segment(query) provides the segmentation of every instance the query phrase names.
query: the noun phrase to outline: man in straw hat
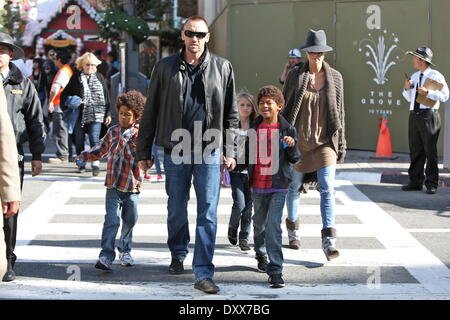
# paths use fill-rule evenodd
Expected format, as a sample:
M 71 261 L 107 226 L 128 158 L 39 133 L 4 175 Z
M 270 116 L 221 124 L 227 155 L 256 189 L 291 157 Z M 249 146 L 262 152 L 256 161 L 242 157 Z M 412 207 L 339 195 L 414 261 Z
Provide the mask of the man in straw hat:
M 431 68 L 433 54 L 430 48 L 424 46 L 417 48 L 414 52 L 410 51 L 406 53 L 412 55 L 412 67 L 418 71 L 414 73 L 410 79 L 406 79 L 404 86 L 403 95 L 410 104 L 409 127 L 408 131 L 410 155 L 411 163 L 408 171 L 409 177 L 409 183 L 401 188 L 404 191 L 422 190 L 424 183 L 427 189 L 426 194 L 435 194 L 438 186 L 438 166 L 437 143 L 439 135 L 441 122 L 439 112 L 440 102 L 444 102 L 448 100 L 449 96 L 449 90 L 444 76 L 439 72 Z M 423 98 L 429 98 L 426 103 Z M 434 82 L 433 86 L 427 85 Z M 424 168 L 426 162 L 425 175 Z
M 24 53 L 22 49 L 14 44 L 13 39 L 8 35 L 4 33 L 0 33 L 0 78 L 2 81 L 5 93 L 6 99 L 7 110 L 13 126 L 19 157 L 19 163 L 21 182 L 21 186 L 23 183 L 24 169 L 24 155 L 23 144 L 29 141 L 29 147 L 32 154 L 32 176 L 40 175 L 42 168 L 41 156 L 45 149 L 44 141 L 45 139 L 45 131 L 42 110 L 39 98 L 33 84 L 29 79 L 24 77 L 20 71 L 11 61 L 23 57 Z M 16 278 L 13 269 L 16 258 L 14 251 L 16 242 L 17 222 L 18 215 L 14 215 L 10 217 L 3 216 L 8 267 L 2 281 L 12 281 Z

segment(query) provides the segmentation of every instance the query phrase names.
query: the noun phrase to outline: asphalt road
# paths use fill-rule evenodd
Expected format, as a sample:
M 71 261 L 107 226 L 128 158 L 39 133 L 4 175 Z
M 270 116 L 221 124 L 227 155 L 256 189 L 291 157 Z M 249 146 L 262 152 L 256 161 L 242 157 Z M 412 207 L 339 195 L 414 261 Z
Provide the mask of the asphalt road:
M 104 212 L 104 199 L 105 189 L 103 185 L 105 163 L 101 164 L 102 171 L 99 177 L 93 178 L 90 172 L 79 174 L 73 164 L 51 165 L 45 162 L 43 175 L 33 178 L 29 175 L 29 165 L 24 185 L 22 207 L 19 219 L 19 229 L 17 249 L 18 260 L 16 268 L 17 281 L 0 284 L 0 298 L 61 299 L 301 299 L 450 299 L 450 252 L 448 248 L 450 237 L 450 188 L 439 189 L 437 195 L 428 195 L 422 192 L 403 192 L 397 184 L 365 184 L 338 180 L 336 190 L 338 245 L 342 256 L 328 263 L 320 248 L 320 236 L 319 193 L 313 190 L 301 198 L 301 236 L 302 248 L 298 251 L 287 248 L 287 234 L 283 223 L 284 265 L 285 288 L 277 290 L 268 288 L 267 275 L 257 272 L 253 251 L 244 254 L 236 247 L 229 244 L 225 234 L 232 202 L 230 189 L 222 189 L 218 213 L 219 224 L 215 257 L 216 273 L 214 278 L 221 289 L 220 294 L 211 298 L 194 289 L 191 263 L 195 233 L 191 232 L 190 252 L 185 264 L 186 273 L 175 277 L 166 273 L 170 258 L 166 243 L 166 197 L 163 183 L 145 183 L 139 210 L 140 218 L 134 231 L 132 252 L 136 265 L 130 268 L 125 268 L 116 263 L 110 273 L 101 272 L 93 267 L 98 256 Z M 195 194 L 192 193 L 189 210 L 191 231 L 195 229 Z

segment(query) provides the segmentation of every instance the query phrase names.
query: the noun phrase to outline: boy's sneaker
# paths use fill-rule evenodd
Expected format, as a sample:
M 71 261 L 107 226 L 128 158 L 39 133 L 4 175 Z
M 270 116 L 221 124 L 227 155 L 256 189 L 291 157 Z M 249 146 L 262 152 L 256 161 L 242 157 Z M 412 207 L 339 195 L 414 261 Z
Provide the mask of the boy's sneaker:
M 233 245 L 236 245 L 238 241 L 237 236 L 237 229 L 234 229 L 230 227 L 228 229 L 228 238 L 229 242 Z
M 256 255 L 256 260 L 258 261 L 257 268 L 259 272 L 266 272 L 267 267 L 268 263 L 267 256 L 262 256 Z
M 134 261 L 130 253 L 128 252 L 123 252 L 119 254 L 119 258 L 122 266 L 127 267 L 132 266 L 134 265 Z
M 270 276 L 269 277 L 268 281 L 269 281 L 271 289 L 272 288 L 281 288 L 285 286 L 284 279 L 283 281 L 282 274 L 274 274 Z
M 246 240 L 239 240 L 239 246 L 242 251 L 247 251 L 251 250 L 251 249 L 248 244 L 248 241 Z
M 157 178 L 157 182 L 164 182 L 165 180 L 163 176 L 162 175 L 158 175 Z
M 95 268 L 100 269 L 106 271 L 111 271 L 112 261 L 111 261 L 107 258 L 103 256 L 101 256 L 95 265 Z
M 184 272 L 183 261 L 184 260 L 180 260 L 172 258 L 171 263 L 169 267 L 169 274 L 181 274 Z

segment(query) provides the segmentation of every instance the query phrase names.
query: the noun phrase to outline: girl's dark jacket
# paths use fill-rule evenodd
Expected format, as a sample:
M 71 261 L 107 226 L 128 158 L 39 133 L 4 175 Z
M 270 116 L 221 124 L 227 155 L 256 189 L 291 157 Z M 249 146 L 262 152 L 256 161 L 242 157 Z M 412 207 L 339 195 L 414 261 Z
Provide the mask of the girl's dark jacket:
M 272 175 L 272 188 L 277 189 L 287 189 L 291 181 L 291 176 L 292 168 L 291 163 L 296 163 L 300 158 L 300 153 L 297 146 L 297 135 L 295 127 L 289 124 L 283 116 L 279 113 L 278 118 L 280 125 L 280 132 L 278 141 L 279 151 L 279 167 L 277 172 Z M 251 180 L 255 169 L 256 159 L 250 159 L 250 140 L 247 135 L 245 150 L 245 164 L 240 164 L 239 161 L 243 159 L 242 155 L 238 155 L 238 165 L 237 166 L 239 171 L 246 169 L 248 169 L 249 179 Z M 259 125 L 263 122 L 263 118 L 259 115 L 252 123 L 248 131 L 248 135 L 253 133 L 256 137 L 256 132 Z M 289 136 L 295 139 L 295 145 L 292 147 L 284 147 L 282 141 L 281 141 L 284 136 Z M 252 148 L 256 148 L 255 144 Z M 256 151 L 252 153 L 256 155 Z

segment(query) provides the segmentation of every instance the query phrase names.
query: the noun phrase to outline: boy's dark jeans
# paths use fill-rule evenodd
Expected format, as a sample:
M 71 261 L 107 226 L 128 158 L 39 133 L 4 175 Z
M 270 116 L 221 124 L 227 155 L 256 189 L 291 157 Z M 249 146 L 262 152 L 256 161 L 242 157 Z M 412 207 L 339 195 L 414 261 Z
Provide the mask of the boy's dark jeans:
M 244 173 L 236 172 L 230 172 L 231 183 L 233 203 L 231 214 L 229 222 L 229 227 L 236 230 L 241 226 L 239 234 L 239 240 L 248 240 L 251 226 L 252 208 L 252 196 L 249 184 L 249 179 L 248 174 Z
M 282 235 L 281 222 L 287 191 L 279 191 L 281 192 L 265 193 L 266 194 L 253 192 L 254 213 L 253 217 L 254 237 L 254 250 L 258 256 L 268 255 L 269 261 L 266 271 L 268 275 L 278 274 L 282 273 L 282 267 L 284 259 L 282 249 Z

